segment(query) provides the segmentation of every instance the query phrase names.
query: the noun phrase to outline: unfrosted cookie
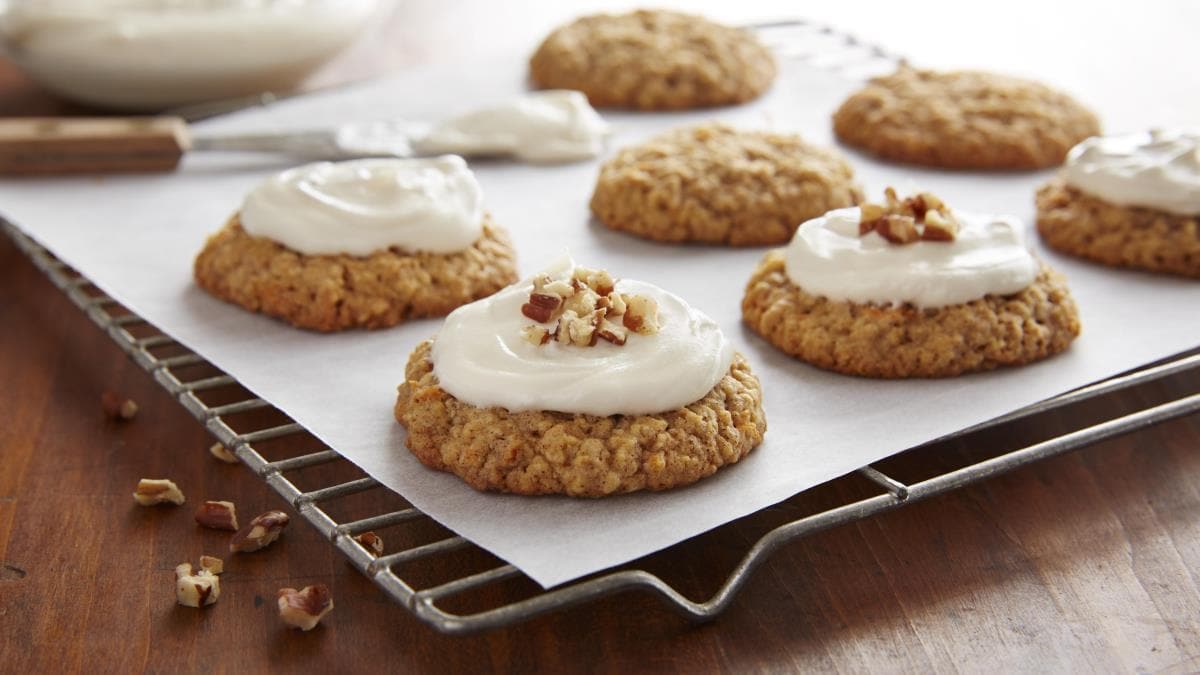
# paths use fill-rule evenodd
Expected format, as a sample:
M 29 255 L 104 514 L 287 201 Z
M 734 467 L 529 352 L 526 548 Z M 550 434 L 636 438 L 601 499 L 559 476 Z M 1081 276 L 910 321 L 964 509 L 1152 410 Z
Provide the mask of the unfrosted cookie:
M 580 18 L 551 32 L 530 59 L 530 72 L 535 83 L 542 88 L 582 90 L 594 106 L 623 107 L 651 110 L 666 110 L 716 106 L 743 102 L 757 97 L 769 87 L 777 72 L 771 52 L 748 31 L 713 23 L 701 17 L 673 12 L 643 10 L 621 15 L 602 14 Z
M 480 408 L 461 402 L 441 388 L 430 359 L 431 341 L 423 342 L 410 357 L 394 411 L 396 419 L 407 429 L 407 446 L 421 462 L 432 468 L 456 474 L 476 489 L 529 495 L 548 494 L 595 497 L 642 490 L 662 490 L 689 484 L 741 459 L 761 441 L 766 428 L 760 384 L 741 355 L 736 356 L 728 372 L 703 398 L 683 408 L 657 414 L 599 416 L 542 411 L 511 412 L 501 407 Z
M 799 223 L 832 209 L 857 204 L 863 197 L 849 164 L 835 151 L 810 145 L 796 135 L 738 130 L 718 123 L 673 130 L 640 145 L 624 149 L 602 166 L 590 204 L 595 216 L 608 227 L 658 241 L 751 245 L 779 244 L 787 241 Z
M 1037 82 L 985 72 L 971 71 L 940 72 L 902 67 L 893 74 L 874 79 L 844 102 L 833 116 L 834 131 L 843 142 L 890 160 L 929 166 L 960 169 L 1034 169 L 1060 165 L 1071 146 L 1100 131 L 1096 116 L 1069 96 Z
M 1200 278 L 1200 215 L 1181 215 L 1150 208 L 1114 205 L 1070 186 L 1056 178 L 1037 191 L 1037 228 L 1043 240 L 1057 250 L 1112 266 L 1134 268 Z
M 216 297 L 254 311 L 280 318 L 294 325 L 320 331 L 388 327 L 410 318 L 442 316 L 459 306 L 495 292 L 517 279 L 514 250 L 506 234 L 485 216 L 482 235 L 471 247 L 450 254 L 408 253 L 393 249 L 380 250 L 367 256 L 333 255 L 304 255 L 267 238 L 247 235 L 236 214 L 223 229 L 211 236 L 195 261 L 194 274 L 197 284 Z
M 802 224 L 789 248 L 768 252 L 750 278 L 742 302 L 743 319 L 755 331 L 784 352 L 816 366 L 847 374 L 883 378 L 944 377 L 1032 362 L 1065 350 L 1080 331 L 1077 309 L 1062 277 L 1035 259 L 1025 246 L 1019 223 L 1007 217 L 956 213 L 936 196 L 925 192 L 900 200 L 889 187 L 886 205 L 871 204 L 834 211 Z

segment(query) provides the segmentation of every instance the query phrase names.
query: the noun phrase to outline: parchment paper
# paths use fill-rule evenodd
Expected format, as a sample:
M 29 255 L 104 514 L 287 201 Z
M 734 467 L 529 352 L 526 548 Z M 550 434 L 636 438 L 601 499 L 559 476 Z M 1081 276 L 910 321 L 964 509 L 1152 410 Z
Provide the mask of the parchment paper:
M 516 566 L 548 587 L 651 553 L 896 452 L 1070 389 L 1198 345 L 1200 284 L 1192 281 L 1096 267 L 1049 253 L 1029 234 L 1040 255 L 1067 275 L 1082 312 L 1084 333 L 1066 354 L 1023 368 L 937 381 L 874 381 L 827 373 L 786 358 L 742 327 L 738 306 L 745 281 L 764 250 L 658 245 L 610 231 L 590 220 L 587 205 L 599 162 L 552 168 L 475 162 L 489 211 L 514 235 L 523 273 L 529 275 L 567 247 L 581 264 L 606 267 L 619 276 L 648 280 L 681 295 L 716 319 L 762 379 L 769 425 L 766 442 L 741 463 L 687 489 L 596 500 L 519 497 L 477 493 L 454 477 L 425 469 L 403 447 L 403 432 L 391 416 L 396 391 L 410 349 L 439 330 L 440 320 L 417 321 L 391 330 L 323 335 L 306 332 L 214 300 L 191 284 L 191 263 L 207 235 L 220 227 L 254 183 L 287 164 L 252 156 L 194 156 L 173 175 L 13 180 L 0 183 L 0 212 L 116 298 L 196 351 L 297 420 L 339 452 L 440 522 Z M 234 131 L 305 127 L 394 117 L 429 120 L 515 95 L 525 87 L 520 54 L 492 60 L 484 67 L 431 67 L 413 70 L 390 81 L 283 103 L 204 124 L 201 129 Z M 609 151 L 678 124 L 716 118 L 746 126 L 798 131 L 814 142 L 832 143 L 828 116 L 855 83 L 810 67 L 786 63 L 779 82 L 765 99 L 747 106 L 693 114 L 606 114 L 617 130 Z M 1033 190 L 1051 174 L 947 173 L 884 165 L 850 152 L 868 192 L 877 198 L 884 186 L 931 189 L 960 210 L 1015 214 L 1031 224 Z

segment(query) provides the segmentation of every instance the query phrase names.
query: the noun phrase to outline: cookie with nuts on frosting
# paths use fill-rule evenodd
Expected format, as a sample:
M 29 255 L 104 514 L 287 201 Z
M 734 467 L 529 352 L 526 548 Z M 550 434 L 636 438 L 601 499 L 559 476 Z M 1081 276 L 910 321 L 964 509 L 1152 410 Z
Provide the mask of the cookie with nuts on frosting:
M 812 365 L 846 374 L 882 378 L 943 377 L 1029 363 L 1064 351 L 1080 332 L 1078 311 L 1062 276 L 1038 261 L 1025 249 L 1018 227 L 1006 219 L 955 213 L 927 192 L 900 201 L 889 188 L 887 204 L 837 210 L 802 225 L 789 248 L 768 252 L 750 277 L 741 305 L 745 323 L 778 349 Z
M 741 459 L 761 442 L 766 427 L 760 384 L 743 357 L 735 353 L 714 322 L 673 295 L 648 284 L 613 279 L 603 271 L 566 266 L 535 277 L 452 313 L 437 337 L 418 346 L 409 359 L 393 413 L 407 432 L 406 445 L 428 467 L 456 474 L 476 489 L 526 494 L 562 494 L 591 498 L 641 490 L 660 490 L 689 484 Z
M 1038 82 L 986 72 L 972 71 L 939 72 L 902 66 L 895 73 L 874 79 L 843 102 L 833 116 L 833 129 L 841 141 L 886 159 L 913 164 L 956 169 L 1037 169 L 1060 165 L 1073 144 L 1100 132 L 1097 116 L 1071 97 Z
M 711 124 L 675 129 L 639 145 L 624 149 L 602 166 L 589 206 L 600 222 L 613 229 L 664 242 L 692 242 L 746 246 L 778 244 L 788 241 L 798 224 L 832 209 L 857 204 L 862 196 L 850 165 L 837 151 L 810 145 L 797 135 L 735 129 L 725 124 Z
M 700 17 L 676 12 L 641 10 L 626 14 L 585 16 L 557 29 L 544 39 L 530 59 L 530 76 L 540 88 L 581 90 L 594 106 L 666 110 L 716 106 L 744 102 L 760 96 L 769 86 L 777 73 L 772 53 L 750 32 L 717 24 Z

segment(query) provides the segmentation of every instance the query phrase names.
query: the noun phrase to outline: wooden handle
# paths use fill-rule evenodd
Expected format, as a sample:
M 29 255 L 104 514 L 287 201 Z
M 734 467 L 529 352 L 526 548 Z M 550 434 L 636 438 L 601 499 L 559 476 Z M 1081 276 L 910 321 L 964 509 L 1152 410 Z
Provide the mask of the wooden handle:
M 178 117 L 161 116 L 157 117 L 93 118 L 18 118 L 0 119 L 0 174 L 8 175 L 170 171 L 175 168 L 190 144 L 186 122 Z

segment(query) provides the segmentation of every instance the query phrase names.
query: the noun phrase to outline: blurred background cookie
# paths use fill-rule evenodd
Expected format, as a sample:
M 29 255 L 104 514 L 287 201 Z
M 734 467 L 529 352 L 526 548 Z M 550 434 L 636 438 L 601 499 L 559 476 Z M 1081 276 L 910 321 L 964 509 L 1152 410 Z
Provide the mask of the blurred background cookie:
M 735 129 L 719 123 L 672 130 L 647 142 L 624 149 L 602 166 L 591 201 L 591 210 L 605 226 L 654 240 L 752 246 L 786 243 L 800 223 L 832 209 L 858 204 L 862 195 L 851 167 L 837 151 L 813 146 L 796 135 Z
M 772 54 L 751 32 L 710 22 L 702 17 L 674 12 L 642 10 L 627 14 L 604 14 L 582 17 L 551 32 L 529 60 L 532 79 L 541 88 L 575 89 L 584 92 L 594 106 L 623 107 L 650 110 L 667 110 L 717 106 L 744 102 L 758 97 L 770 86 L 777 72 Z
M 843 102 L 832 118 L 834 130 L 841 141 L 886 159 L 913 164 L 956 169 L 1036 169 L 1060 165 L 1073 145 L 1101 131 L 1096 116 L 1072 97 L 1037 82 L 980 71 L 939 72 L 902 67 L 892 74 L 874 79 Z

